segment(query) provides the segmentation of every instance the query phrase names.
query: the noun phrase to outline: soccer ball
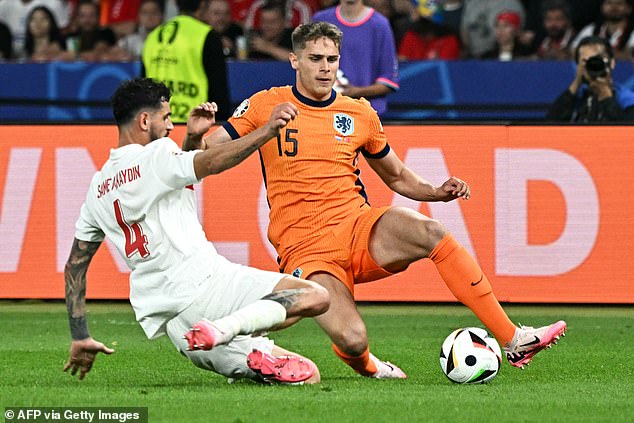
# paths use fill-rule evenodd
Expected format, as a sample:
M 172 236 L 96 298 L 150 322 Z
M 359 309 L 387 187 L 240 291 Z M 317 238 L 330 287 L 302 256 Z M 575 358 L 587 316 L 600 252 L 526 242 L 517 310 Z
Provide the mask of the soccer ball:
M 440 365 L 443 372 L 451 381 L 461 384 L 472 384 L 487 383 L 494 379 L 498 373 L 502 362 L 500 347 L 494 338 L 484 329 L 471 327 L 454 330 L 444 341 L 440 352 Z

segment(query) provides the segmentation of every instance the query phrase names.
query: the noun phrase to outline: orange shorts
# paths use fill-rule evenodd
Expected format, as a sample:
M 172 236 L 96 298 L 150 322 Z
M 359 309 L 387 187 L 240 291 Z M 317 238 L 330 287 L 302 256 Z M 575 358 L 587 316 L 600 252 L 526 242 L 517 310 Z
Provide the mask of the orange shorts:
M 381 267 L 371 258 L 369 251 L 369 240 L 372 228 L 378 220 L 391 207 L 369 208 L 356 215 L 345 220 L 322 236 L 299 243 L 295 247 L 284 252 L 280 259 L 280 268 L 282 272 L 306 279 L 312 274 L 318 272 L 325 272 L 334 276 L 345 284 L 351 292 L 354 292 L 354 284 L 373 281 L 393 275 Z

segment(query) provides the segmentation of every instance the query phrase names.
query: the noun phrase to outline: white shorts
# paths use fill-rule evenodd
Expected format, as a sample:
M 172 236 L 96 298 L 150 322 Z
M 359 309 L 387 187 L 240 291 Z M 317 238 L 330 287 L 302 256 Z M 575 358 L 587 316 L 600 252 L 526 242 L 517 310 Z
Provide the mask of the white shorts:
M 265 337 L 242 335 L 238 336 L 228 344 L 219 346 L 209 351 L 187 351 L 188 343 L 182 336 L 196 323 L 203 318 L 213 321 L 229 314 L 270 294 L 279 281 L 287 275 L 248 267 L 230 262 L 223 257 L 219 257 L 217 271 L 201 285 L 206 288 L 192 304 L 166 324 L 167 334 L 177 349 L 198 367 L 216 372 L 230 378 L 255 378 L 255 373 L 247 367 L 246 357 L 254 348 L 270 354 L 274 345 L 273 341 Z

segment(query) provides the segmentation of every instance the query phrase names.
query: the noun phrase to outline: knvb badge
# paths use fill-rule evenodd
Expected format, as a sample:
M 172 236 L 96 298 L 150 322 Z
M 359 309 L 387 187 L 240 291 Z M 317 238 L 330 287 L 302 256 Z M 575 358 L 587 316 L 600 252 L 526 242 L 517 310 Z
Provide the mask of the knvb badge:
M 336 113 L 334 116 L 333 125 L 334 129 L 344 136 L 343 140 L 346 141 L 347 136 L 354 134 L 354 119 L 348 115 L 344 113 Z M 339 140 L 336 136 L 335 138 Z

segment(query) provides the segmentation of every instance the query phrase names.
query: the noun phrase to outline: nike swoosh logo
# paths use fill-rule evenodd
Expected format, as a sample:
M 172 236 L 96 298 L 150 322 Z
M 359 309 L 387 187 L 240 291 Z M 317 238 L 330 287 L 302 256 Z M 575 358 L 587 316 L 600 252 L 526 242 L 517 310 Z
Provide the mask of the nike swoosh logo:
M 523 347 L 537 344 L 541 341 L 540 340 L 537 336 L 534 336 L 534 340 L 530 342 L 520 345 L 520 347 Z
M 475 286 L 479 284 L 483 279 L 484 275 L 482 273 L 481 276 L 479 280 L 475 282 L 471 282 L 471 286 Z

